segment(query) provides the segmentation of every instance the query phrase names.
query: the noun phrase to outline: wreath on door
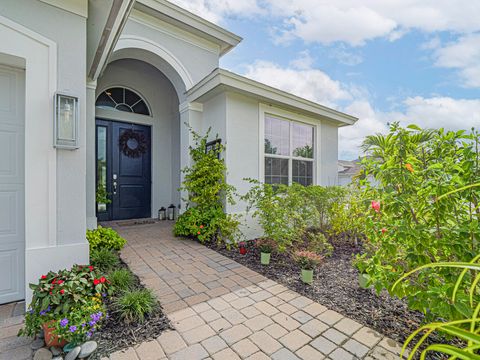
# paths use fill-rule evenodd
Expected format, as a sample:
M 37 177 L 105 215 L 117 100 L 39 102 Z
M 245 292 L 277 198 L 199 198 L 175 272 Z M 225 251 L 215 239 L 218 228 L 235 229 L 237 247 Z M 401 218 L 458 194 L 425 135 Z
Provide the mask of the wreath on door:
M 143 134 L 139 132 L 134 132 L 136 131 L 130 129 L 123 132 L 119 139 L 119 147 L 123 154 L 129 157 L 133 158 L 137 158 L 141 156 L 147 152 L 148 146 L 147 140 Z

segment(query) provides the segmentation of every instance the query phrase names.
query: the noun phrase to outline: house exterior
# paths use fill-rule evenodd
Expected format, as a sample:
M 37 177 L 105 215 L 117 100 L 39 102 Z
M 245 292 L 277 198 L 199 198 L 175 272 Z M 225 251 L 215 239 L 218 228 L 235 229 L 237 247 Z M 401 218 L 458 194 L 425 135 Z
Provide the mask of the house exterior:
M 228 169 L 227 181 L 243 193 L 249 188 L 244 178 L 255 178 L 261 181 L 329 185 L 337 182 L 337 127 L 353 124 L 356 118 L 219 68 L 219 59 L 240 42 L 240 37 L 164 0 L 2 0 L 0 4 L 0 269 L 0 304 L 31 297 L 27 286 L 45 272 L 88 262 L 89 249 L 85 237 L 86 228 L 96 228 L 98 221 L 155 217 L 161 207 L 181 204 L 181 169 L 189 164 L 188 148 L 192 141 L 188 126 L 201 133 L 211 128 L 212 140 L 216 134 L 226 145 L 225 159 Z M 226 208 L 229 212 L 244 213 L 245 207 L 240 203 Z
M 355 160 L 338 160 L 338 186 L 346 186 L 352 183 L 354 177 L 360 174 L 361 170 L 360 159 Z

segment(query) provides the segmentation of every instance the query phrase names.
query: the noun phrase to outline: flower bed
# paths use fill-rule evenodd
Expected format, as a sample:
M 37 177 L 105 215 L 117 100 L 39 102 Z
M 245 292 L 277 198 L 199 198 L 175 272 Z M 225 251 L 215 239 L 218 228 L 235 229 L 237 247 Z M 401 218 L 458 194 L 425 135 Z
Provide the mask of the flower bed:
M 353 255 L 361 252 L 361 248 L 351 243 L 343 241 L 335 244 L 332 256 L 323 259 L 321 265 L 315 269 L 312 285 L 306 285 L 302 282 L 298 263 L 287 253 L 272 253 L 270 266 L 261 266 L 259 249 L 253 246 L 252 242 L 245 242 L 248 250 L 246 255 L 241 255 L 237 249 L 229 250 L 224 247 L 211 246 L 214 250 L 287 287 L 319 303 L 383 334 L 402 343 L 410 333 L 416 329 L 423 320 L 423 315 L 419 312 L 409 310 L 405 302 L 396 298 L 389 296 L 387 291 L 377 295 L 373 289 L 364 289 L 359 286 L 358 279 L 358 271 L 352 264 Z

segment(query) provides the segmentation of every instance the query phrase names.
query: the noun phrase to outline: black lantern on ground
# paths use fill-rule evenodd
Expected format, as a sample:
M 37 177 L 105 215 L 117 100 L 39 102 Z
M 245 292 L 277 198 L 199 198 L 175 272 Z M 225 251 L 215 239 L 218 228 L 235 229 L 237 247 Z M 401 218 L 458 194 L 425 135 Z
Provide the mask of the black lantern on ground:
M 168 220 L 175 220 L 175 209 L 176 209 L 175 205 L 171 204 L 168 208 L 168 210 L 167 217 L 168 215 Z
M 166 220 L 167 216 L 166 218 L 166 211 L 165 207 L 161 207 L 158 212 L 158 220 Z

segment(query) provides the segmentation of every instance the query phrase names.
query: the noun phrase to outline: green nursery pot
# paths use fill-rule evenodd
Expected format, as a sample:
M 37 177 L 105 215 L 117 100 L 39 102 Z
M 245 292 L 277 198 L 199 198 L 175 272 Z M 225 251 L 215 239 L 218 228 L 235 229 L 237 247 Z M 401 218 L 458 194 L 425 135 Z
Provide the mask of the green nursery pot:
M 302 281 L 307 284 L 311 284 L 313 281 L 313 270 L 308 270 L 302 269 L 301 271 L 302 277 Z
M 264 265 L 269 265 L 270 261 L 271 254 L 269 253 L 263 253 L 262 251 L 261 256 L 261 264 Z
M 359 274 L 358 278 L 359 282 L 359 286 L 364 289 L 366 289 L 370 286 L 367 285 L 369 280 L 370 280 L 370 276 L 368 274 L 360 273 Z

